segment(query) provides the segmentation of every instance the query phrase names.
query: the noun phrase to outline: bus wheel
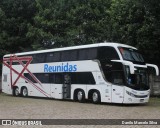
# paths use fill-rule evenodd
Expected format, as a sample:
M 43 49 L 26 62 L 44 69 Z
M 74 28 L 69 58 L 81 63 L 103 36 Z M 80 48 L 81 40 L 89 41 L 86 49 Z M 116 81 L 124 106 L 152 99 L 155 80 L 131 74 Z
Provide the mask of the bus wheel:
M 83 90 L 78 90 L 77 95 L 77 100 L 82 103 L 83 102 L 85 101 L 85 94 Z
M 13 89 L 13 96 L 18 96 L 19 95 L 19 91 L 18 87 L 17 87 Z
M 23 87 L 21 93 L 22 96 L 24 97 L 28 96 L 28 91 L 26 87 Z
M 92 102 L 96 104 L 99 103 L 100 103 L 101 99 L 99 91 L 95 91 L 94 93 L 93 91 L 92 98 Z

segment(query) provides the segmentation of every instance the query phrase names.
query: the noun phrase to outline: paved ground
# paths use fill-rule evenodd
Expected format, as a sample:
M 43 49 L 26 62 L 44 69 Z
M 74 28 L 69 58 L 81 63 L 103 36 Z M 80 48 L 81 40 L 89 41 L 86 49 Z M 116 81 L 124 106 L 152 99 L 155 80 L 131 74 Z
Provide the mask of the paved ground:
M 49 99 L 31 98 L 15 97 L 8 95 L 2 94 L 1 92 L 0 97 L 0 119 L 160 119 L 160 98 L 151 98 L 150 102 L 148 104 L 144 105 L 128 105 L 106 104 L 102 104 L 96 105 L 89 102 L 85 103 L 81 103 L 70 101 L 66 101 Z M 74 125 L 70 126 L 66 126 L 64 127 L 80 127 L 78 128 L 86 127 L 109 127 L 103 125 L 99 126 L 95 125 L 95 126 L 92 125 L 88 126 L 77 126 Z M 137 126 L 137 125 L 133 127 L 137 127 L 146 127 L 150 128 L 151 126 L 143 126 L 145 125 Z M 134 126 L 128 125 L 130 126 L 122 126 L 128 128 L 129 128 Z M 60 128 L 64 126 L 57 126 L 55 126 Z M 151 127 L 159 127 L 156 125 Z M 47 127 L 54 127 L 52 126 L 44 126 Z M 118 127 L 116 126 L 108 126 L 111 127 Z

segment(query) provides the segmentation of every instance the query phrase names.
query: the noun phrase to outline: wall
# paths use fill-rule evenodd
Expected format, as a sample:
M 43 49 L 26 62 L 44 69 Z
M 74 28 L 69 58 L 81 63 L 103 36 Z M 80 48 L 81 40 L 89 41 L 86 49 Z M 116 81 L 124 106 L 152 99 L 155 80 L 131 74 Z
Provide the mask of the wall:
M 149 80 L 149 82 L 151 90 L 151 96 L 160 96 L 160 76 L 156 76 L 150 75 Z
M 0 93 L 2 90 L 2 78 L 0 74 Z

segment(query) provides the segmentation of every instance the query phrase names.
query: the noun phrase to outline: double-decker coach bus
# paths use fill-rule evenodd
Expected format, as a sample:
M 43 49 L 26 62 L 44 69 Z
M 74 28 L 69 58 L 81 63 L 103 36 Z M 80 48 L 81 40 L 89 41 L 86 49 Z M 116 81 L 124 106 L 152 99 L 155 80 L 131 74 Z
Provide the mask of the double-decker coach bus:
M 157 66 L 152 64 L 146 64 L 142 56 L 137 49 L 131 46 L 126 45 L 117 43 L 109 43 L 105 42 L 107 43 L 102 43 L 86 45 L 44 50 L 12 54 L 5 55 L 3 58 L 2 81 L 2 92 L 9 94 L 13 94 L 15 97 L 20 95 L 25 97 L 27 96 L 46 97 L 58 99 L 69 99 L 78 101 L 83 102 L 88 99 L 92 100 L 93 103 L 107 102 L 108 103 L 144 103 L 148 102 L 150 93 L 150 89 L 148 79 L 147 68 L 152 66 L 155 70 L 157 75 L 159 75 L 159 71 Z

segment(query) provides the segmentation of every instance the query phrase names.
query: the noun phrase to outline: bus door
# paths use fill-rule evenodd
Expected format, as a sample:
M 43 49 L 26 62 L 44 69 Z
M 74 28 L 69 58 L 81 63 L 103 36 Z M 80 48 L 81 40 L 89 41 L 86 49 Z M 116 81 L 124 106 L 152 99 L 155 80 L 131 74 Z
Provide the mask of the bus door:
M 123 103 L 124 95 L 124 86 L 122 86 L 112 85 L 112 102 L 115 103 Z
M 64 74 L 64 81 L 62 89 L 63 95 L 63 99 L 70 99 L 71 97 L 71 76 L 68 74 Z
M 123 103 L 124 96 L 124 92 L 125 78 L 123 66 L 121 63 L 114 63 L 113 61 L 112 66 L 111 77 L 112 81 L 111 79 L 112 83 L 111 81 L 112 85 L 112 102 L 115 103 Z

